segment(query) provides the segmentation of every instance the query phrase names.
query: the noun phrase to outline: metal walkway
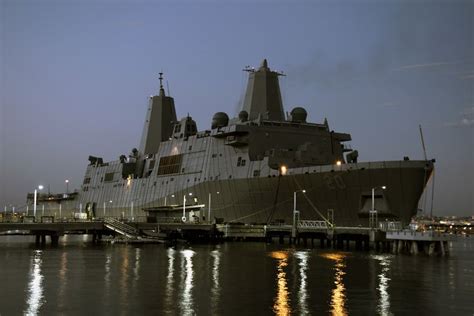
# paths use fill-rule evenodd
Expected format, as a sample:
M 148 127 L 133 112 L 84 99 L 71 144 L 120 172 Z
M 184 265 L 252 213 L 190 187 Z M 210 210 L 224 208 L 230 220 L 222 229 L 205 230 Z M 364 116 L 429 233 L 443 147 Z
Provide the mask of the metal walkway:
M 140 239 L 139 232 L 137 229 L 116 219 L 112 218 L 105 218 L 104 221 L 104 226 L 111 230 L 115 231 L 116 232 L 129 239 Z

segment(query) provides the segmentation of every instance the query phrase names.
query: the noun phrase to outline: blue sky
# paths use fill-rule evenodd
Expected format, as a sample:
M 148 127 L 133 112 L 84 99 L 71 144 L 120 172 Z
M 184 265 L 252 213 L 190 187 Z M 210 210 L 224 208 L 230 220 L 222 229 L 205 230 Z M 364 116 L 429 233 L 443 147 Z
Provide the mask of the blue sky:
M 434 214 L 473 215 L 474 169 L 474 1 L 130 1 L 0 1 L 1 78 L 0 141 L 0 205 L 24 204 L 25 194 L 39 184 L 50 185 L 52 191 L 64 191 L 64 179 L 71 179 L 70 187 L 79 188 L 90 153 L 110 161 L 138 146 L 149 95 L 157 93 L 159 71 L 163 70 L 180 117 L 189 113 L 197 121 L 199 130 L 209 128 L 212 114 L 221 110 L 235 116 L 246 84 L 246 73 L 241 71 L 245 65 L 257 65 L 266 57 L 271 67 L 287 74 L 280 82 L 286 111 L 297 105 L 307 108 L 310 121 L 322 122 L 326 116 L 332 129 L 353 134 L 352 147 L 359 150 L 361 160 L 397 160 L 407 156 L 417 160 L 423 157 L 418 129 L 419 123 L 423 126 L 428 156 L 437 160 Z

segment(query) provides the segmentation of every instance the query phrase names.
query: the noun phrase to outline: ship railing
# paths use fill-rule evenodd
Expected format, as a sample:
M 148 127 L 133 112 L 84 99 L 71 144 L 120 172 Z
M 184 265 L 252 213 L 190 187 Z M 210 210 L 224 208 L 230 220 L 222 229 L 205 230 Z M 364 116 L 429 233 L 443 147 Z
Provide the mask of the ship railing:
M 299 222 L 298 220 L 298 227 L 301 228 L 312 228 L 327 229 L 328 227 L 328 225 L 326 221 L 305 220 L 304 220 L 300 220 Z
M 402 223 L 398 221 L 387 221 L 383 222 L 379 222 L 379 228 L 380 230 L 385 232 L 392 231 L 401 231 L 402 229 Z
M 157 217 L 156 219 L 157 223 L 182 223 L 182 219 L 179 217 Z
M 145 216 L 126 216 L 124 217 L 114 217 L 114 218 L 119 220 L 123 222 L 145 222 L 147 221 L 147 217 Z

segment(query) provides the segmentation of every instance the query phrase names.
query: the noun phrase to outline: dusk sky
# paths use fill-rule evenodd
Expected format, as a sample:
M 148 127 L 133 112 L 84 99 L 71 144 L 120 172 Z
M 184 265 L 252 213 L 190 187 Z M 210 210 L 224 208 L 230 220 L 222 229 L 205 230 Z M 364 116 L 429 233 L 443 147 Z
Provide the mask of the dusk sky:
M 196 120 L 199 130 L 209 129 L 213 113 L 223 111 L 234 117 L 238 112 L 248 76 L 242 69 L 247 65 L 258 66 L 263 58 L 267 58 L 270 67 L 287 74 L 280 80 L 285 110 L 290 111 L 295 105 L 307 108 L 310 121 L 321 123 L 326 116 L 331 129 L 352 134 L 351 148 L 358 149 L 360 161 L 402 160 L 405 155 L 417 160 L 424 157 L 417 125 L 422 124 L 428 157 L 436 159 L 434 215 L 474 215 L 474 1 L 333 1 L 16 1 L 0 0 L 0 105 L 0 205 L 25 205 L 27 192 L 42 184 L 53 192 L 64 192 L 67 178 L 70 190 L 81 187 L 88 155 L 102 156 L 107 162 L 128 153 L 139 144 L 149 96 L 158 92 L 158 73 L 163 69 L 180 118 L 188 113 Z

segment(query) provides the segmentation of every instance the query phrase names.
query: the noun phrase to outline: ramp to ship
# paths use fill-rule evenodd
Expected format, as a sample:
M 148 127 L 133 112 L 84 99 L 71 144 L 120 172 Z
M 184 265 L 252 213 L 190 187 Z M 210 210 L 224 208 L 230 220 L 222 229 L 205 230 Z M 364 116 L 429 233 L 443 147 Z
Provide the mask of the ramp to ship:
M 104 221 L 104 226 L 111 230 L 116 232 L 125 237 L 129 239 L 140 239 L 139 232 L 137 229 L 116 219 L 112 218 L 105 218 Z

